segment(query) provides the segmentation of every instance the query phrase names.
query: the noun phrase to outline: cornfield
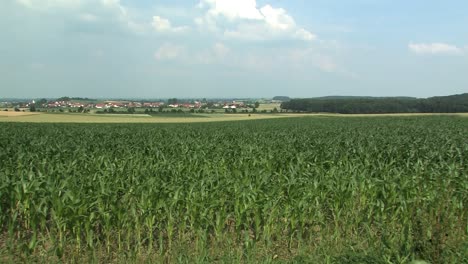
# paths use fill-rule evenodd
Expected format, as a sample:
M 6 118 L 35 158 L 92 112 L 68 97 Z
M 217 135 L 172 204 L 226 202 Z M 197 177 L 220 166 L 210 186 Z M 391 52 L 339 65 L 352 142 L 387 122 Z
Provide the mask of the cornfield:
M 0 131 L 0 262 L 91 262 L 242 263 L 409 263 L 415 260 L 422 260 L 432 263 L 468 263 L 468 119 L 459 117 L 397 117 L 361 118 L 310 117 L 287 119 L 199 124 L 35 124 L 1 123 Z

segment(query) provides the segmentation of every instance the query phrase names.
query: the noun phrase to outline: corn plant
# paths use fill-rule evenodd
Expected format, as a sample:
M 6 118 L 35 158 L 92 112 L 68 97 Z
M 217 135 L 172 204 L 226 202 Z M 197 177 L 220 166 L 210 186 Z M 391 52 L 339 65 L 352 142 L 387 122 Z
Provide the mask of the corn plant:
M 262 262 L 307 261 L 315 263 L 408 263 L 417 259 L 434 263 L 462 263 L 468 261 L 468 119 L 459 117 L 426 117 L 332 118 L 311 117 L 275 120 L 196 124 L 59 124 L 1 123 L 0 131 L 0 261 L 77 262 Z

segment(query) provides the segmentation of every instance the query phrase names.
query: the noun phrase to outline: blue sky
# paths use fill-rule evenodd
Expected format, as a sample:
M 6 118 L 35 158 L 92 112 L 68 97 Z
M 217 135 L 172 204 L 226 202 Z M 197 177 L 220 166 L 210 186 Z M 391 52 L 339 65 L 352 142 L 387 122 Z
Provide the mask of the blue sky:
M 269 97 L 277 95 L 287 95 L 293 97 L 309 97 L 333 95 L 404 96 L 424 97 L 468 92 L 468 2 L 463 0 L 434 1 L 430 0 L 235 0 L 161 0 L 1 0 L 0 8 L 0 97 L 56 97 L 60 96 L 160 98 L 175 97 Z

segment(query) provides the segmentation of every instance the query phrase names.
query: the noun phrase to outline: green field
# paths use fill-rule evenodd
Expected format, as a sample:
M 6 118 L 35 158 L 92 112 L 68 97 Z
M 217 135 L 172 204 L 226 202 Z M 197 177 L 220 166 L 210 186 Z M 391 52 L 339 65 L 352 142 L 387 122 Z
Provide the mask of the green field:
M 403 117 L 309 117 L 227 122 L 180 124 L 51 124 L 0 122 L 0 262 L 152 263 L 409 263 L 414 260 L 424 260 L 430 263 L 468 263 L 468 119 L 454 116 Z M 36 115 L 16 118 L 37 118 Z

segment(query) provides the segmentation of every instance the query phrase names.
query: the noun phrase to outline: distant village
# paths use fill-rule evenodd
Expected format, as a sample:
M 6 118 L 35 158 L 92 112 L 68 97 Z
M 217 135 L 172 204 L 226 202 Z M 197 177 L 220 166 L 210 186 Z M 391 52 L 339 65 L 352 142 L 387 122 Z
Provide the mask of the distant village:
M 252 99 L 236 100 L 227 99 L 221 100 L 217 99 L 213 100 L 201 100 L 179 99 L 174 98 L 166 100 L 147 101 L 119 100 L 105 100 L 101 101 L 85 98 L 75 98 L 63 97 L 58 99 L 20 100 L 6 100 L 0 103 L 0 108 L 4 108 L 4 111 L 8 111 L 8 109 L 14 109 L 14 111 L 51 111 L 51 112 L 68 110 L 73 111 L 75 110 L 81 112 L 90 110 L 107 112 L 111 109 L 118 111 L 120 109 L 151 109 L 177 109 L 193 110 L 208 109 L 222 109 L 231 111 L 253 109 L 258 108 L 260 103 L 265 104 L 278 104 L 282 101 L 271 99 L 264 99 L 256 100 Z

